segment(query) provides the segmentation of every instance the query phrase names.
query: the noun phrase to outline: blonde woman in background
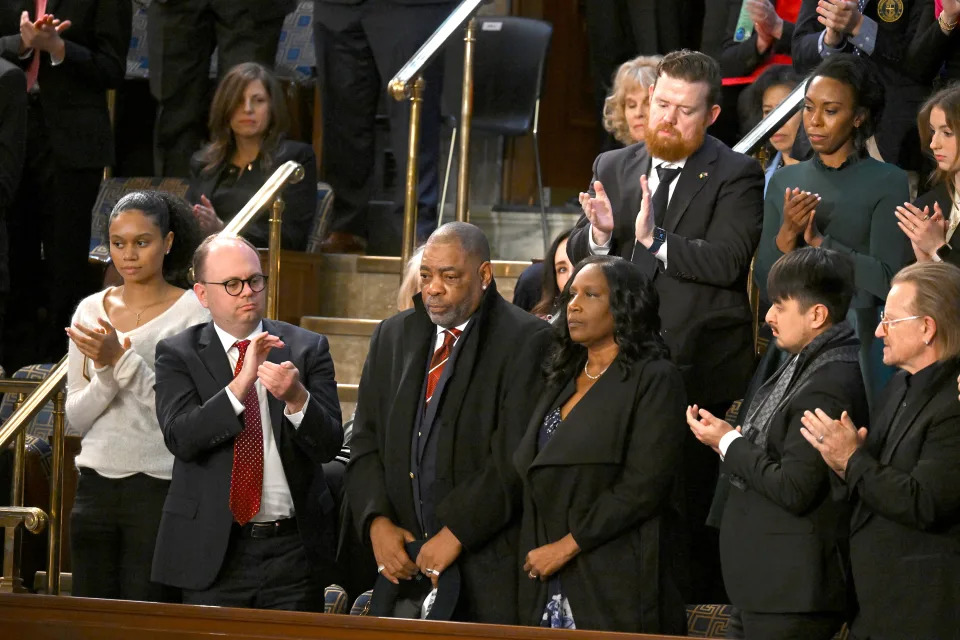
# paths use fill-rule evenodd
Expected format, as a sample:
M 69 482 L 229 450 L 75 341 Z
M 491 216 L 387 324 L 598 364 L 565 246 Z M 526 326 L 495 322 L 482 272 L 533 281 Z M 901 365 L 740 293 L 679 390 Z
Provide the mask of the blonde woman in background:
M 640 56 L 623 63 L 615 75 L 611 94 L 606 98 L 603 111 L 603 127 L 617 140 L 625 146 L 644 140 L 649 104 L 649 89 L 656 80 L 656 70 L 662 56 Z

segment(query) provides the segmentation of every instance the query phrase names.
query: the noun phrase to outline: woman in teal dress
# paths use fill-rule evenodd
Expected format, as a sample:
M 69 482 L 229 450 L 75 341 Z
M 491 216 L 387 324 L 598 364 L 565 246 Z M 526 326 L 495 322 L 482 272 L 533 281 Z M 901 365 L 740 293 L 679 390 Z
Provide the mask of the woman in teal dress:
M 856 292 L 847 318 L 855 328 L 861 343 L 861 366 L 870 402 L 892 373 L 882 362 L 882 343 L 873 336 L 892 277 L 905 263 L 910 250 L 896 223 L 895 208 L 910 199 L 907 174 L 894 165 L 875 160 L 866 154 L 866 140 L 871 136 L 884 104 L 883 87 L 863 61 L 849 54 L 832 55 L 817 67 L 807 85 L 803 111 L 803 125 L 815 154 L 812 159 L 782 168 L 771 178 L 766 195 L 763 230 L 756 257 L 755 276 L 762 295 L 766 295 L 766 279 L 772 265 L 783 254 L 804 246 L 817 246 L 845 253 L 854 258 Z

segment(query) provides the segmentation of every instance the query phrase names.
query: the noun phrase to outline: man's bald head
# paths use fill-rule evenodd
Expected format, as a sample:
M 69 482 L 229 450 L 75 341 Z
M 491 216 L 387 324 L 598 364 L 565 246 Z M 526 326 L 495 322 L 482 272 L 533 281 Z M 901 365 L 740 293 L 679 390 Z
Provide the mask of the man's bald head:
M 475 260 L 477 264 L 490 261 L 490 248 L 489 243 L 485 235 L 477 226 L 463 222 L 456 221 L 444 224 L 431 234 L 427 242 L 427 246 L 438 243 L 458 243 L 463 253 Z

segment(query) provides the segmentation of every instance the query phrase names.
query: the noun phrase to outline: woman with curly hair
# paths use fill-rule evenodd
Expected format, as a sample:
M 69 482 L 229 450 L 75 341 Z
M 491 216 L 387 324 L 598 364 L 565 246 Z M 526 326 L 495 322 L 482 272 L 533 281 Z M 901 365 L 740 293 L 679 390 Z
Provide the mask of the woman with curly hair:
M 210 142 L 190 160 L 190 186 L 187 195 L 204 235 L 218 232 L 244 207 L 278 167 L 292 159 L 304 167 L 305 175 L 298 183 L 289 185 L 283 191 L 285 206 L 282 218 L 282 248 L 304 251 L 316 207 L 316 157 L 310 145 L 286 139 L 287 117 L 282 90 L 279 83 L 267 69 L 258 63 L 250 62 L 237 65 L 225 74 L 214 95 L 209 116 Z M 241 234 L 257 247 L 267 247 L 269 234 L 268 215 L 262 213 Z
M 107 288 L 81 301 L 66 332 L 69 338 L 66 415 L 72 432 L 82 436 L 82 449 L 76 460 L 79 477 L 71 519 L 71 548 L 73 568 L 73 596 L 167 602 L 172 596 L 163 586 L 150 582 L 152 558 L 163 505 L 172 474 L 174 456 L 166 449 L 154 407 L 154 363 L 156 342 L 210 318 L 190 288 L 186 273 L 201 236 L 189 207 L 182 199 L 162 192 L 141 191 L 128 194 L 117 203 L 109 217 L 108 238 L 111 257 L 124 281 L 121 286 Z
M 762 234 L 757 250 L 754 277 L 764 299 L 770 268 L 781 256 L 803 246 L 820 246 L 847 254 L 854 259 L 856 290 L 848 316 L 861 342 L 861 367 L 870 402 L 894 372 L 882 363 L 882 342 L 873 335 L 893 276 L 904 265 L 909 251 L 908 242 L 897 226 L 896 208 L 910 197 L 906 172 L 894 165 L 878 161 L 866 155 L 866 141 L 872 134 L 884 107 L 884 88 L 867 63 L 850 53 L 827 57 L 813 72 L 805 88 L 802 122 L 814 154 L 812 159 L 778 169 L 769 182 L 765 198 Z
M 554 343 L 544 369 L 547 386 L 513 460 L 523 482 L 523 512 L 520 537 L 520 620 L 522 624 L 610 631 L 682 634 L 686 628 L 684 605 L 667 561 L 678 516 L 675 483 L 683 446 L 685 393 L 683 382 L 659 334 L 658 293 L 636 265 L 617 257 L 592 256 L 579 264 L 561 298 Z
M 649 109 L 649 89 L 656 80 L 656 71 L 662 56 L 640 56 L 623 63 L 616 72 L 611 93 L 605 100 L 603 111 L 603 126 L 614 138 L 625 146 L 644 140 L 646 123 Z

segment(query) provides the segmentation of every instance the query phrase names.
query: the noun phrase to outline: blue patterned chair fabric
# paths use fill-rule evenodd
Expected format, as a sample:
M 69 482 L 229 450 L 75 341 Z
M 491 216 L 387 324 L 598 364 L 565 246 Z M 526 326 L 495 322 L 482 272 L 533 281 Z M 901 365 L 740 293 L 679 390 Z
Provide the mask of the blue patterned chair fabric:
M 347 614 L 348 596 L 345 590 L 338 585 L 334 584 L 325 588 L 325 613 L 330 614 Z
M 91 218 L 91 230 L 90 249 L 88 257 L 91 262 L 105 263 L 109 262 L 109 248 L 106 242 L 107 230 L 107 222 L 111 211 L 118 201 L 127 193 L 140 190 L 150 190 L 165 191 L 182 197 L 186 194 L 189 184 L 184 178 L 138 177 L 127 178 L 111 178 L 103 181 L 93 208 Z
M 31 440 L 30 435 L 36 439 L 48 442 L 53 435 L 53 404 L 51 400 L 40 411 L 28 427 L 28 449 L 32 446 L 36 448 L 40 445 L 35 440 Z M 42 380 L 55 368 L 55 364 L 37 364 L 24 367 L 13 374 L 13 379 L 30 380 Z M 4 422 L 13 414 L 16 401 L 16 394 L 6 393 L 0 403 L 0 423 Z M 43 449 L 37 448 L 38 453 L 43 453 Z
M 315 55 L 312 24 L 313 20 L 313 0 L 301 0 L 294 12 L 286 16 L 280 37 L 275 64 L 277 74 L 297 80 L 308 80 L 312 77 L 315 64 Z M 147 8 L 151 0 L 135 0 L 130 45 L 127 56 L 127 64 L 126 77 L 144 79 L 149 77 L 149 62 L 147 48 Z M 216 53 L 211 56 L 210 78 L 217 77 Z
M 350 610 L 350 615 L 357 616 L 365 616 L 369 614 L 372 595 L 373 591 L 369 590 L 359 596 L 355 601 Z

